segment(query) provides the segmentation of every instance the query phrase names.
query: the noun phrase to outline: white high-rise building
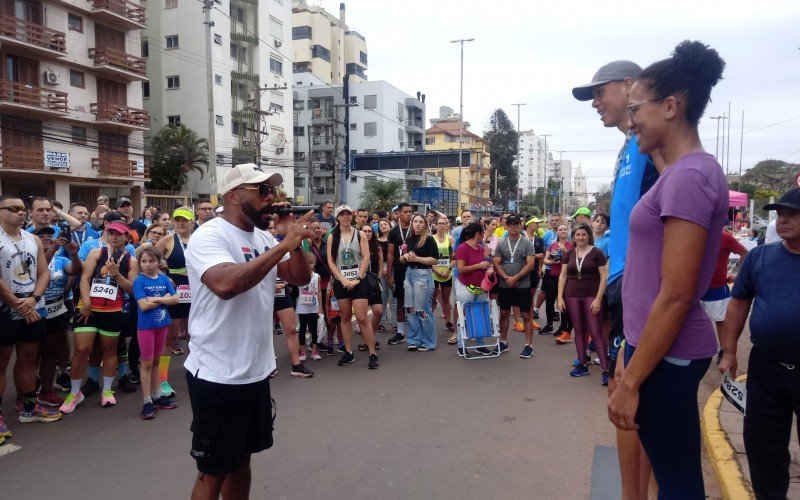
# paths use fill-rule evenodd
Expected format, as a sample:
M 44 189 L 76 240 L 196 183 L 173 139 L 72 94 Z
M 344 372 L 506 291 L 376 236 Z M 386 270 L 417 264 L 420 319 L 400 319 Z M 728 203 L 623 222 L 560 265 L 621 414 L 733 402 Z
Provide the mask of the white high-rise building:
M 564 159 L 552 161 L 553 169 L 550 177 L 560 184 L 560 195 L 559 206 L 561 211 L 565 213 L 573 211 L 575 203 L 570 194 L 573 191 L 572 186 L 572 160 Z
M 586 181 L 586 177 L 583 173 L 580 164 L 579 164 L 575 172 L 574 185 L 574 197 L 578 207 L 584 207 L 588 205 L 588 195 Z
M 168 124 L 184 124 L 203 138 L 213 140 L 213 149 L 210 153 L 210 172 L 201 178 L 193 171 L 183 191 L 193 197 L 207 196 L 216 192 L 211 180 L 220 178 L 235 164 L 252 162 L 283 174 L 283 189 L 291 195 L 294 190 L 293 181 L 291 59 L 292 55 L 291 6 L 289 1 L 209 0 L 210 13 L 205 14 L 204 3 L 186 0 L 151 2 L 147 9 L 148 25 L 142 41 L 142 55 L 147 58 L 147 74 L 149 82 L 143 82 L 144 106 L 151 114 L 151 135 Z
M 552 156 L 549 152 L 545 153 L 546 145 L 545 139 L 535 135 L 533 131 L 529 130 L 519 132 L 519 150 L 518 154 L 519 168 L 519 187 L 523 190 L 523 194 L 536 194 L 536 189 L 545 187 L 546 183 L 546 174 L 552 175 Z

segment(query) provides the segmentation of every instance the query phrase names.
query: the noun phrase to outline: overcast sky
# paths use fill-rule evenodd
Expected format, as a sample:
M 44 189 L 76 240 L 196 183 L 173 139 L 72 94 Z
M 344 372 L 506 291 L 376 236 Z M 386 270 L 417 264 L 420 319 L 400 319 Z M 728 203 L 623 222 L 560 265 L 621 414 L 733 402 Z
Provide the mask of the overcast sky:
M 482 134 L 494 109 L 503 108 L 516 125 L 517 113 L 512 103 L 528 103 L 520 109 L 520 129 L 548 135 L 548 148 L 565 151 L 562 156 L 582 165 L 590 191 L 610 182 L 614 160 L 624 137 L 617 129 L 605 129 L 589 103 L 574 100 L 571 87 L 589 82 L 599 66 L 616 59 L 630 59 L 643 66 L 666 57 L 682 39 L 698 39 L 718 50 L 727 64 L 723 81 L 712 91 L 712 100 L 699 127 L 707 152 L 715 153 L 718 122 L 707 117 L 727 113 L 729 101 L 732 108 L 730 170 L 738 172 L 742 115 L 744 110 L 743 171 L 763 159 L 771 158 L 800 163 L 800 1 L 720 2 L 707 0 L 616 3 L 616 11 L 608 7 L 611 2 L 573 1 L 554 2 L 495 0 L 490 2 L 473 0 L 460 1 L 408 0 L 401 2 L 347 0 L 346 23 L 366 37 L 369 54 L 368 79 L 385 80 L 413 96 L 418 90 L 426 94 L 427 118 L 438 116 L 439 106 L 445 105 L 459 111 L 459 46 L 449 40 L 476 38 L 465 45 L 464 80 L 464 117 L 475 133 Z M 338 15 L 339 1 L 308 0 Z

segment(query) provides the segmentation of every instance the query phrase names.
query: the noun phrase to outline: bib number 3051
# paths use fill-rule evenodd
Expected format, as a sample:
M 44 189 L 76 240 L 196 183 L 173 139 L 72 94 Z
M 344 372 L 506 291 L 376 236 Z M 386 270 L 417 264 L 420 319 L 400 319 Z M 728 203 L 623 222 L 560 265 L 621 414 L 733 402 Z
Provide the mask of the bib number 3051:
M 115 300 L 118 294 L 118 286 L 115 284 L 106 284 L 104 280 L 100 280 L 92 283 L 90 290 L 90 297 L 94 298 L 98 298 L 110 300 Z
M 726 399 L 739 411 L 743 414 L 745 414 L 747 394 L 745 383 L 736 380 L 730 377 L 729 371 L 726 371 L 723 376 L 722 382 L 720 388 Z

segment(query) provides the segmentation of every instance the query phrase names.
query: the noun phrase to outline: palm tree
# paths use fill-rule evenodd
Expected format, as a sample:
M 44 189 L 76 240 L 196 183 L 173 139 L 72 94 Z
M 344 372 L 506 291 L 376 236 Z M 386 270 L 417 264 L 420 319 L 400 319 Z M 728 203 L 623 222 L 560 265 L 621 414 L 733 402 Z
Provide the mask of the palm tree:
M 396 180 L 382 181 L 376 180 L 367 184 L 364 190 L 360 195 L 361 207 L 365 208 L 373 213 L 379 210 L 384 210 L 389 211 L 394 206 L 406 199 L 405 184 L 403 180 Z
M 151 140 L 153 155 L 151 166 L 151 181 L 147 187 L 175 191 L 180 191 L 186 182 L 188 173 L 193 170 L 198 172 L 202 178 L 207 170 L 209 162 L 209 147 L 207 139 L 198 137 L 196 132 L 181 124 L 181 125 L 169 125 L 160 130 Z

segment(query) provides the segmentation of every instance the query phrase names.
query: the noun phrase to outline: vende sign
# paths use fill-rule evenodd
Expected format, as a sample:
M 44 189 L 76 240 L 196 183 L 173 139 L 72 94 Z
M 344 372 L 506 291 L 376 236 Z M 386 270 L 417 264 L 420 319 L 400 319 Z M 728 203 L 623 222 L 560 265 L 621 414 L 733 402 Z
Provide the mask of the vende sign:
M 50 168 L 57 169 L 70 169 L 70 164 L 69 153 L 50 151 L 45 150 L 44 155 L 44 160 L 45 166 Z

